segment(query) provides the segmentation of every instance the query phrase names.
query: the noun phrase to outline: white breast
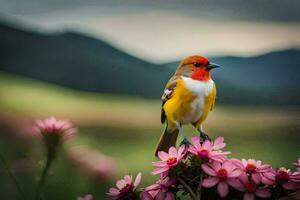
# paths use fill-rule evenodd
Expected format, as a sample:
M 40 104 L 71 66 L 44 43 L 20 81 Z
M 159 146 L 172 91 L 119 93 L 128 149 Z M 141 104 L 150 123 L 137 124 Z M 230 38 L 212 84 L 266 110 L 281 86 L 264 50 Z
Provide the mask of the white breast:
M 203 81 L 195 80 L 188 77 L 182 77 L 186 87 L 193 93 L 197 96 L 193 102 L 192 101 L 190 112 L 185 115 L 181 121 L 183 122 L 181 123 L 192 123 L 198 121 L 201 116 L 203 113 L 203 111 L 205 103 L 205 98 L 212 92 L 214 87 L 214 83 L 213 80 Z

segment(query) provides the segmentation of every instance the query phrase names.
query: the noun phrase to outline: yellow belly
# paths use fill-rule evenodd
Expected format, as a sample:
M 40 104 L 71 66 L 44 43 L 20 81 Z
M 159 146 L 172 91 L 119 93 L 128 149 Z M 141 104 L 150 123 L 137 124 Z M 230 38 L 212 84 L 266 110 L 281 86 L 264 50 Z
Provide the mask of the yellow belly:
M 183 80 L 178 80 L 176 87 L 173 93 L 172 98 L 167 101 L 164 105 L 164 109 L 166 114 L 167 120 L 169 124 L 174 124 L 175 121 L 185 124 L 191 123 L 198 128 L 206 118 L 211 109 L 215 96 L 215 87 L 209 95 L 205 96 L 206 95 L 200 96 L 195 94 L 188 89 L 185 84 Z

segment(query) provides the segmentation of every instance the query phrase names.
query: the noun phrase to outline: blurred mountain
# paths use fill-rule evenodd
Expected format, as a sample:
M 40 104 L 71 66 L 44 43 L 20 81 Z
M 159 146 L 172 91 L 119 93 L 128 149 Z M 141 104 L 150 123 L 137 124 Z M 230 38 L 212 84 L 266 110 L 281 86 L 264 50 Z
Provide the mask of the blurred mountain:
M 163 89 L 163 81 L 162 77 L 158 76 L 153 80 L 155 74 L 161 74 L 162 68 L 129 55 L 111 46 L 104 42 L 73 32 L 65 32 L 61 34 L 46 35 L 18 29 L 2 24 L 0 27 L 0 70 L 13 73 L 77 89 L 96 92 L 129 94 L 132 95 L 140 95 L 148 97 L 155 97 L 156 94 Z
M 44 34 L 16 28 L 6 24 L 0 24 L 0 71 L 8 72 L 33 78 L 80 90 L 106 93 L 135 95 L 150 98 L 159 98 L 166 82 L 177 66 L 178 62 L 156 65 L 142 60 L 125 53 L 100 40 L 73 32 L 68 32 L 53 34 Z M 218 101 L 223 103 L 287 105 L 300 105 L 300 81 L 299 77 L 300 69 L 300 51 L 291 49 L 248 58 L 234 57 L 217 57 L 210 59 L 224 67 L 214 71 L 213 75 L 218 87 Z

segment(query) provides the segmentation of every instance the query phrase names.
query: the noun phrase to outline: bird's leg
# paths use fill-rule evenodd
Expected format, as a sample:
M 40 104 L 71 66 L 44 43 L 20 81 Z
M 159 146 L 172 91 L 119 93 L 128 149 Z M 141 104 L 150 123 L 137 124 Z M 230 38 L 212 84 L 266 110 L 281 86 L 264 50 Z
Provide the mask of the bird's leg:
M 187 148 L 190 143 L 185 135 L 183 131 L 180 123 L 176 121 L 175 124 L 177 128 L 181 134 L 183 138 L 182 143 L 181 141 L 180 146 L 183 145 L 185 145 Z
M 202 140 L 202 142 L 206 140 L 212 141 L 211 140 L 211 138 L 207 135 L 209 134 L 205 134 L 207 133 L 203 130 L 203 128 L 201 124 L 199 128 L 198 129 L 198 130 L 200 133 L 200 137 Z

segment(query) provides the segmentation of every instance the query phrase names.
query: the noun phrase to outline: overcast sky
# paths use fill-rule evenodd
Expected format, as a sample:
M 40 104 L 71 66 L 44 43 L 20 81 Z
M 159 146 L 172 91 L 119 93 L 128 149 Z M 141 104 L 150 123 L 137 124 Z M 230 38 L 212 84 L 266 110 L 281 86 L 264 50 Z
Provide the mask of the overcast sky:
M 106 0 L 0 0 L 0 18 L 18 22 L 36 30 L 51 31 L 75 30 L 105 40 L 118 47 L 132 54 L 151 61 L 160 62 L 175 60 L 190 54 L 199 53 L 208 55 L 217 54 L 252 55 L 279 49 L 300 46 L 300 1 L 264 0 L 205 0 L 122 0 L 116 1 Z

